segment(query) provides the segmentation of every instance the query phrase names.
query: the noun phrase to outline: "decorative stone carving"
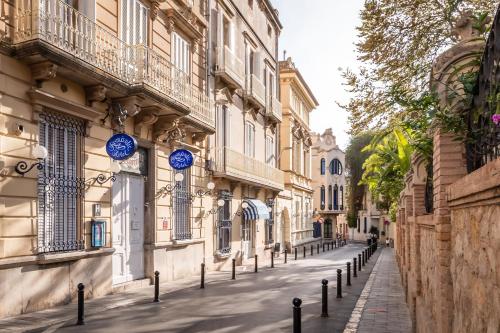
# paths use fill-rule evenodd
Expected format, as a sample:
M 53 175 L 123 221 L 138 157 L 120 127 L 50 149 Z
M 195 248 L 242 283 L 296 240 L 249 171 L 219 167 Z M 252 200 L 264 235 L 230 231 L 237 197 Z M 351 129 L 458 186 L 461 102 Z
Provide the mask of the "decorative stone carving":
M 34 80 L 36 81 L 38 87 L 40 87 L 43 81 L 46 81 L 52 79 L 56 77 L 57 67 L 57 65 L 48 61 L 44 61 L 44 62 L 37 63 L 30 66 L 32 75 Z
M 119 103 L 115 101 L 111 102 L 111 100 L 108 104 L 108 108 L 107 110 L 108 112 L 107 116 L 102 120 L 105 120 L 108 116 L 111 118 L 111 124 L 113 128 L 121 132 L 123 131 L 124 127 L 125 120 L 127 119 L 128 115 L 128 113 L 126 109 Z
M 143 99 L 137 96 L 131 96 L 123 98 L 115 99 L 115 101 L 121 104 L 126 109 L 127 113 L 128 116 L 132 117 L 138 114 L 141 110 L 140 103 Z
M 233 102 L 233 94 L 228 87 L 225 87 L 220 89 L 216 90 L 215 94 L 216 94 L 215 100 L 217 105 L 223 105 L 232 104 Z
M 155 0 L 151 1 L 151 8 L 150 12 L 151 18 L 153 21 L 156 19 L 159 12 L 160 3 L 164 3 L 166 1 L 164 0 Z
M 160 116 L 157 122 L 155 123 L 153 135 L 156 141 L 166 143 L 170 145 L 176 141 L 180 141 L 184 140 L 186 136 L 186 132 L 183 125 L 180 123 L 181 118 L 177 116 Z
M 88 106 L 92 106 L 94 102 L 102 102 L 106 100 L 106 95 L 107 89 L 105 86 L 101 85 L 98 85 L 94 86 L 89 86 L 85 88 L 86 98 L 87 104 Z
M 143 128 L 150 126 L 154 124 L 158 121 L 160 109 L 157 107 L 152 107 L 142 108 L 141 113 L 138 114 L 135 118 L 134 132 L 138 135 L 140 135 Z
M 472 11 L 466 11 L 458 18 L 452 31 L 454 36 L 460 41 L 473 38 L 481 37 L 481 31 L 485 30 L 485 25 L 491 22 L 491 17 L 487 17 L 480 27 L 474 26 L 475 22 L 474 17 Z

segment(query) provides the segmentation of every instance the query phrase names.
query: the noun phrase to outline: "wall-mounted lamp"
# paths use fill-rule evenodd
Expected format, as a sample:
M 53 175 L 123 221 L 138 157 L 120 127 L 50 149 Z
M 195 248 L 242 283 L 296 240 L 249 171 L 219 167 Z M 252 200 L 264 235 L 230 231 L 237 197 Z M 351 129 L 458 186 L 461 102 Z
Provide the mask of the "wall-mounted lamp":
M 243 210 L 247 208 L 248 208 L 248 203 L 244 202 L 241 204 L 241 208 L 243 209 L 237 211 L 235 214 L 235 215 L 240 216 L 243 214 Z
M 219 199 L 218 201 L 217 199 L 217 207 L 212 208 L 212 209 L 207 212 L 207 216 L 212 214 L 216 214 L 217 212 L 221 211 L 224 205 L 225 205 L 225 201 L 223 199 Z
M 207 185 L 207 190 L 200 189 L 198 190 L 193 194 L 191 194 L 191 196 L 192 202 L 196 197 L 200 197 L 201 198 L 207 195 L 212 194 L 212 192 L 215 188 L 215 183 L 213 182 L 209 182 Z
M 181 173 L 176 173 L 174 177 L 175 185 L 169 184 L 165 185 L 164 187 L 160 188 L 156 194 L 156 198 L 170 194 L 176 189 L 180 189 L 181 185 L 180 183 L 184 180 L 184 175 Z
M 38 159 L 38 162 L 36 162 L 29 166 L 28 165 L 26 161 L 21 161 L 17 163 L 15 167 L 15 171 L 22 176 L 23 176 L 31 170 L 36 166 L 38 170 L 42 170 L 44 167 L 44 161 L 47 157 L 48 153 L 47 149 L 43 146 L 39 145 L 37 145 L 33 148 L 32 155 L 34 158 Z
M 86 181 L 92 184 L 97 183 L 101 185 L 111 180 L 112 182 L 116 181 L 116 174 L 120 172 L 121 170 L 121 166 L 117 161 L 113 160 L 111 164 L 110 170 L 111 172 L 111 176 L 106 178 L 105 174 L 100 174 L 95 177 L 89 179 Z

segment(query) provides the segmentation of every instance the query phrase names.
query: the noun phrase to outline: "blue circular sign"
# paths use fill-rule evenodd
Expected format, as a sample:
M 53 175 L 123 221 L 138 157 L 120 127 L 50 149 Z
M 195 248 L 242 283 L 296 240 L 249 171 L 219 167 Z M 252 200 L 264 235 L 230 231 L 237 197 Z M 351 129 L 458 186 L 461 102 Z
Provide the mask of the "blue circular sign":
M 192 153 L 188 150 L 184 149 L 177 149 L 170 154 L 169 159 L 169 163 L 172 168 L 176 170 L 182 170 L 188 168 L 192 166 L 194 161 L 194 157 Z
M 127 134 L 123 133 L 114 134 L 106 143 L 106 151 L 109 156 L 115 160 L 123 160 L 127 159 L 133 155 L 136 151 L 138 147 L 137 142 L 135 138 Z

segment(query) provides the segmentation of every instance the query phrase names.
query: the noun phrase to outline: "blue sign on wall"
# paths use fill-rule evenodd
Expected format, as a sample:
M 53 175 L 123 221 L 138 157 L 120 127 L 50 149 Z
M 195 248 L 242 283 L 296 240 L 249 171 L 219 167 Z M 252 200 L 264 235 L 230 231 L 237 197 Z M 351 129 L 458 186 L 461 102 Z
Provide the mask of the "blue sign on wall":
M 177 149 L 170 154 L 169 159 L 169 163 L 172 168 L 176 170 L 182 170 L 190 167 L 193 165 L 194 159 L 193 155 L 189 150 L 183 149 Z
M 138 147 L 136 139 L 131 136 L 124 133 L 114 134 L 106 143 L 106 151 L 109 156 L 115 160 L 124 160 L 132 156 L 136 151 Z
M 92 233 L 91 238 L 91 246 L 94 247 L 104 247 L 106 244 L 105 229 L 106 231 L 106 222 L 101 220 L 92 220 L 91 223 L 91 229 Z

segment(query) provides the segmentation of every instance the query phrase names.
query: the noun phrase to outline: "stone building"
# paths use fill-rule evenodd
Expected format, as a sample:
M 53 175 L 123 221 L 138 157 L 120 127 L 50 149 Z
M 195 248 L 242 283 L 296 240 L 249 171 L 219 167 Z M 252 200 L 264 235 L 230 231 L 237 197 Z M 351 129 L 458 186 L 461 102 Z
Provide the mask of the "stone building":
M 280 89 L 283 112 L 283 118 L 280 130 L 280 141 L 278 157 L 281 170 L 285 172 L 285 190 L 280 192 L 277 204 L 277 241 L 287 247 L 288 251 L 297 246 L 318 241 L 320 236 L 314 233 L 312 217 L 313 207 L 312 201 L 313 197 L 313 190 L 311 181 L 311 132 L 309 126 L 310 113 L 318 106 L 318 102 L 298 69 L 289 57 L 286 61 L 280 61 Z
M 215 133 L 215 115 L 209 92 L 206 67 L 211 17 L 205 1 L 199 0 L 95 0 L 20 0 L 12 1 L 2 0 L 0 64 L 1 99 L 0 104 L 0 317 L 38 310 L 70 301 L 76 296 L 76 284 L 85 283 L 86 297 L 95 297 L 135 284 L 148 283 L 155 270 L 160 271 L 160 281 L 166 281 L 198 273 L 212 239 L 212 219 L 205 213 L 213 207 L 213 200 L 205 194 L 212 179 L 205 169 L 207 135 Z M 113 162 L 106 152 L 106 142 L 113 134 L 122 132 L 134 137 L 138 144 L 137 152 L 123 163 Z M 195 156 L 195 166 L 175 173 L 169 165 L 168 157 L 177 148 L 189 149 Z M 273 36 L 268 43 L 275 48 L 274 11 L 268 16 Z M 279 176 L 269 175 L 267 179 L 275 181 L 276 192 L 282 188 Z M 261 119 L 261 113 L 248 112 L 247 117 Z M 255 5 L 254 12 L 259 13 L 262 7 Z M 276 55 L 271 48 L 271 61 Z
M 331 239 L 336 237 L 336 233 L 347 238 L 348 229 L 346 219 L 339 216 L 345 215 L 345 197 L 346 185 L 344 165 L 345 165 L 345 154 L 336 143 L 336 139 L 331 128 L 326 130 L 323 134 L 315 133 L 312 136 L 312 168 L 311 166 L 314 194 L 314 209 L 321 216 L 322 236 L 325 239 Z
M 210 137 L 210 156 L 209 167 L 216 181 L 217 202 L 222 206 L 208 219 L 213 227 L 207 235 L 212 240 L 206 249 L 207 263 L 214 268 L 219 268 L 226 264 L 231 264 L 231 259 L 236 258 L 238 263 L 258 255 L 262 258 L 269 257 L 275 241 L 275 199 L 284 186 L 283 172 L 277 167 L 277 148 L 279 144 L 279 127 L 282 117 L 278 81 L 279 73 L 277 55 L 278 37 L 282 27 L 276 12 L 268 0 L 251 1 L 245 0 L 220 0 L 212 2 L 211 14 L 214 18 L 211 34 L 211 46 L 214 52 L 210 60 L 213 71 L 213 86 L 215 90 L 216 110 L 216 134 Z

